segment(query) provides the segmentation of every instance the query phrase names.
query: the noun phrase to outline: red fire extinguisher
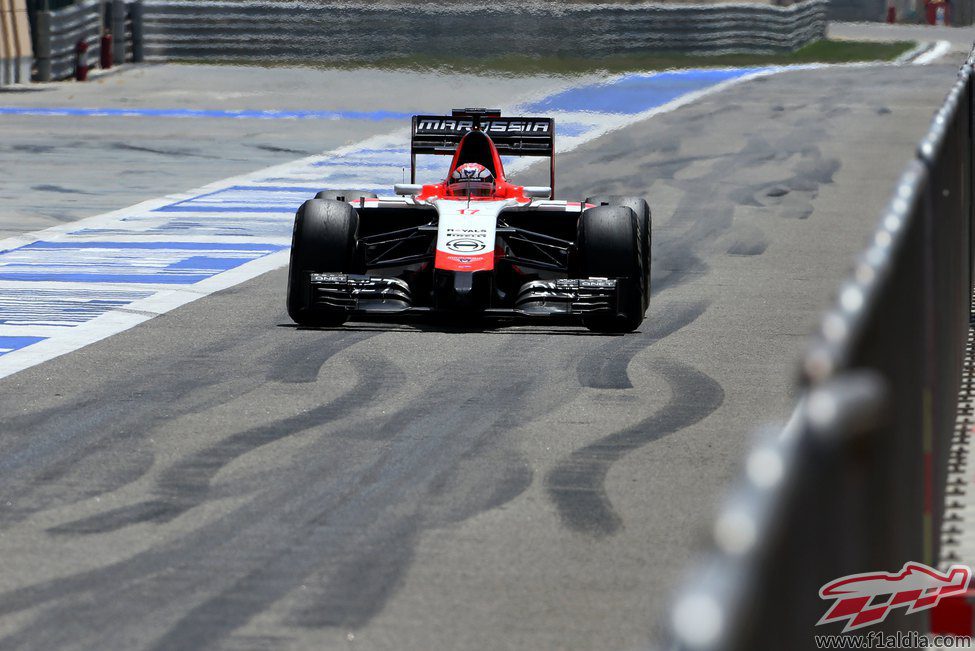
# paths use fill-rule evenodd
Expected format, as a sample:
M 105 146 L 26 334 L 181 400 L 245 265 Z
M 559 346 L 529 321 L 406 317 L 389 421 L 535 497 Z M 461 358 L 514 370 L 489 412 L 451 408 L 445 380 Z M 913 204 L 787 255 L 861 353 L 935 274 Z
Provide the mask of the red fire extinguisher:
M 89 48 L 88 43 L 84 40 L 79 40 L 76 46 L 76 58 L 75 79 L 78 81 L 86 81 L 88 76 L 89 69 L 87 52 Z
M 112 38 L 112 34 L 110 32 L 106 32 L 101 38 L 100 53 L 100 65 L 101 69 L 111 69 L 113 65 Z

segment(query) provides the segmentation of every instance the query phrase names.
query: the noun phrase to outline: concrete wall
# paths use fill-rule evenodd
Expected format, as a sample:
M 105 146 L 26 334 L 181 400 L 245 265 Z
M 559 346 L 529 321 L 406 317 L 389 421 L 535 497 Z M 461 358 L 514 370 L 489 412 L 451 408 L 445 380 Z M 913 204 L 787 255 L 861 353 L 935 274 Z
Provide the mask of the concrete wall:
M 31 34 L 27 11 L 26 0 L 0 0 L 0 86 L 16 83 L 25 83 L 30 81 L 33 52 L 31 44 Z

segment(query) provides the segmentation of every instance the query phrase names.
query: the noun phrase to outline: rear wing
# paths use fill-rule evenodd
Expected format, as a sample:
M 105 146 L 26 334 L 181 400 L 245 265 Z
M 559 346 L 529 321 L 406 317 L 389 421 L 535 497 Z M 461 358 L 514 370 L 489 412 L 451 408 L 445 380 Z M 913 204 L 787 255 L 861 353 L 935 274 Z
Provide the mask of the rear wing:
M 412 118 L 411 152 L 411 182 L 416 183 L 416 155 L 453 155 L 463 137 L 469 132 L 475 129 L 481 130 L 491 138 L 501 156 L 546 157 L 550 158 L 550 184 L 553 199 L 555 190 L 555 119 L 542 117 L 502 117 L 499 109 L 454 109 L 451 116 L 417 115 Z

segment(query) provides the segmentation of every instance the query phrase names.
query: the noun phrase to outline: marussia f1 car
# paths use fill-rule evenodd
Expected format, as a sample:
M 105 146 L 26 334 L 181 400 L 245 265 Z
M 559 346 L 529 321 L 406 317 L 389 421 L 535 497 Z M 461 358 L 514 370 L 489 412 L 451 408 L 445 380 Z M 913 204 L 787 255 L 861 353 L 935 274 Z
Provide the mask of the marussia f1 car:
M 583 202 L 555 201 L 554 118 L 502 117 L 499 110 L 464 109 L 447 116 L 415 116 L 412 123 L 410 184 L 396 184 L 394 197 L 350 190 L 325 190 L 301 206 L 295 217 L 290 263 L 287 302 L 289 317 L 302 326 L 338 326 L 351 317 L 451 313 L 470 317 L 579 322 L 595 332 L 629 332 L 640 326 L 649 303 L 651 216 L 646 200 L 633 197 L 592 197 Z M 528 187 L 511 184 L 505 177 L 501 155 L 549 157 L 551 187 Z M 447 178 L 439 184 L 416 185 L 416 156 L 426 154 L 453 155 Z

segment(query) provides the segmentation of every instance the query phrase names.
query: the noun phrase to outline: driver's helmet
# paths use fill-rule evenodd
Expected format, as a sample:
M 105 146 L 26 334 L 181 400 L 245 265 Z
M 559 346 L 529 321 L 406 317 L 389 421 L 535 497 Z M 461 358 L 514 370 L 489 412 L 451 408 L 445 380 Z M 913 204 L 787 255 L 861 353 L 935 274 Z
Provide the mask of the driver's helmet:
M 495 189 L 495 181 L 494 176 L 489 169 L 478 163 L 465 163 L 457 167 L 452 173 L 448 181 L 448 187 L 451 194 L 465 196 L 491 196 Z

